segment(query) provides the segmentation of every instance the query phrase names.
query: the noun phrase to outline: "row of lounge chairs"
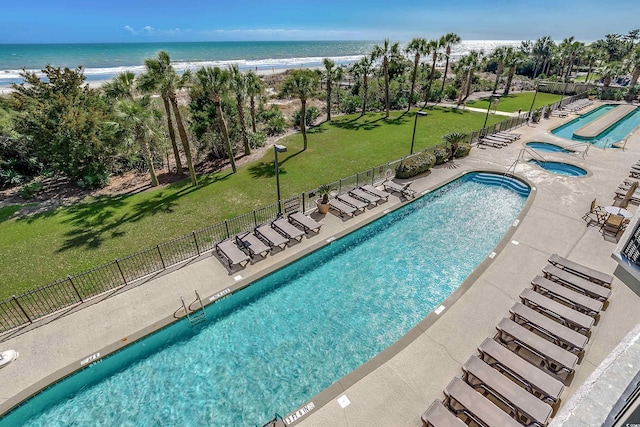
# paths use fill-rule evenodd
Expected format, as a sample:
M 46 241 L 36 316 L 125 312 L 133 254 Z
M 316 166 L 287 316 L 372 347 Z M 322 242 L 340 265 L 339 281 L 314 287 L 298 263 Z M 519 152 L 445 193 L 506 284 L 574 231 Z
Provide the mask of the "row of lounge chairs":
M 276 247 L 283 249 L 292 241 L 301 241 L 304 235 L 311 233 L 319 233 L 322 224 L 316 221 L 310 217 L 298 212 L 277 219 L 269 223 L 255 227 L 253 232 L 249 231 L 238 234 L 231 238 L 222 240 L 215 245 L 215 250 L 219 257 L 225 261 L 230 269 L 236 266 L 245 267 L 251 260 L 259 257 L 263 258 Z
M 520 300 L 510 308 L 510 316 L 502 319 L 496 326 L 497 334 L 492 338 L 486 338 L 477 348 L 479 354 L 470 357 L 462 367 L 463 375 L 454 378 L 444 390 L 445 400 L 435 400 L 421 417 L 424 427 L 461 426 L 471 423 L 483 426 L 547 426 L 565 386 L 572 377 L 583 353 L 593 327 L 611 292 L 612 276 L 559 256 L 553 253 L 548 259 L 549 263 L 531 282 L 533 288 L 525 288 L 520 295 Z
M 573 102 L 562 107 L 561 106 L 561 110 L 570 112 L 574 112 L 579 111 L 593 104 L 593 101 L 592 101 L 588 99 L 581 99 Z
M 490 146 L 496 148 L 501 148 L 519 139 L 521 135 L 516 133 L 502 131 L 492 134 L 486 135 L 478 140 L 479 144 Z
M 382 183 L 384 190 L 381 190 L 372 185 L 364 185 L 353 189 L 343 194 L 340 194 L 329 200 L 330 208 L 337 212 L 342 217 L 353 217 L 358 211 L 363 212 L 369 207 L 377 205 L 383 201 L 387 201 L 392 192 L 397 193 L 408 199 L 415 197 L 416 192 L 410 188 L 412 180 L 401 184 L 388 180 Z

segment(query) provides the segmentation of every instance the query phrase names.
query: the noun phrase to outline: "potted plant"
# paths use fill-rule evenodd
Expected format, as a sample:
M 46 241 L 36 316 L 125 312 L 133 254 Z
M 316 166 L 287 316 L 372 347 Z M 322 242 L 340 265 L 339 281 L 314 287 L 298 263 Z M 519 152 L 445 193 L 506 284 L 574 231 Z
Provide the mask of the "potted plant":
M 546 120 L 547 119 L 551 116 L 552 110 L 551 106 L 547 105 L 545 108 L 543 116 Z
M 598 93 L 598 92 L 597 88 L 593 87 L 587 91 L 588 99 L 593 101 Z
M 535 110 L 532 114 L 531 118 L 533 123 L 538 123 L 540 119 L 541 115 L 540 111 L 539 110 Z
M 317 188 L 316 194 L 320 196 L 320 198 L 316 200 L 317 207 L 319 213 L 324 214 L 328 213 L 329 209 L 329 195 L 331 188 L 326 184 L 322 184 Z

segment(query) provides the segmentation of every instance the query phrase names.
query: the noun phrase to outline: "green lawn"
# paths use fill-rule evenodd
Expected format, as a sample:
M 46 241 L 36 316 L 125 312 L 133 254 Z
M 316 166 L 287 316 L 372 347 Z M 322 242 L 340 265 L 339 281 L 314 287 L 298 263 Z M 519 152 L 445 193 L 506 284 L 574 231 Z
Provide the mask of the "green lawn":
M 528 112 L 531 106 L 535 92 L 521 92 L 523 93 L 512 94 L 500 97 L 500 99 L 497 107 L 498 111 L 512 112 L 516 112 L 521 109 L 524 112 Z M 561 95 L 551 94 L 550 93 L 538 92 L 535 101 L 534 109 L 557 102 L 561 99 Z M 478 108 L 487 109 L 488 107 L 488 98 L 484 98 L 482 99 L 468 102 L 467 106 Z
M 95 198 L 73 206 L 26 218 L 8 219 L 15 208 L 7 207 L 0 211 L 0 266 L 0 300 L 36 288 L 58 279 L 78 273 L 204 227 L 226 218 L 230 218 L 276 201 L 273 154 L 270 149 L 262 159 L 238 168 L 238 173 L 232 174 L 227 170 L 201 177 L 199 187 L 190 187 L 188 179 L 162 189 L 131 195 Z M 356 115 L 339 117 L 310 130 L 307 150 L 302 152 L 302 136 L 296 133 L 280 142 L 288 147 L 288 152 L 280 155 L 280 178 L 283 198 L 307 190 L 400 157 L 409 153 L 414 120 L 414 113 L 393 112 L 386 121 L 383 114 L 368 114 L 361 118 Z M 453 132 L 468 132 L 482 128 L 485 114 L 437 107 L 428 109 L 428 116 L 418 118 L 415 142 L 415 151 L 440 143 L 443 135 Z M 489 118 L 489 124 L 506 119 L 492 114 Z
M 602 76 L 599 74 L 595 73 L 591 73 L 589 76 L 589 81 L 592 83 L 600 79 L 601 79 Z M 585 75 L 580 75 L 582 76 L 578 76 L 573 80 L 576 82 L 585 82 L 587 76 Z

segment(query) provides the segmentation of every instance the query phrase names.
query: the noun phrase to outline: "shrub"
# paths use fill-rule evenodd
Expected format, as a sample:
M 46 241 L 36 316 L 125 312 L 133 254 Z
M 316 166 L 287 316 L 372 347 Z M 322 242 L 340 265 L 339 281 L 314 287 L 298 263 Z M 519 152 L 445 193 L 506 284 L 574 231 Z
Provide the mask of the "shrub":
M 362 103 L 362 99 L 358 96 L 350 96 L 343 98 L 341 104 L 340 108 L 343 113 L 347 114 L 351 114 L 356 112 L 360 107 Z
M 458 90 L 452 85 L 447 85 L 444 90 L 443 94 L 443 98 L 453 100 L 457 99 L 458 95 Z
M 459 144 L 454 154 L 455 159 L 456 158 L 460 158 L 468 156 L 471 150 L 471 145 L 468 143 L 459 143 Z
M 259 148 L 264 146 L 267 138 L 266 134 L 263 132 L 257 131 L 259 132 L 253 133 L 249 133 L 248 136 L 249 144 L 252 149 Z
M 306 113 L 306 125 L 309 126 L 313 124 L 320 114 L 319 110 L 316 106 L 312 106 L 307 108 Z M 295 112 L 293 117 L 294 125 L 296 126 L 300 126 L 301 116 L 301 108 Z
M 104 172 L 97 172 L 92 174 L 87 174 L 77 181 L 77 185 L 81 188 L 86 189 L 93 189 L 105 187 L 109 181 L 109 175 Z
M 427 152 L 422 152 L 412 157 L 404 160 L 396 167 L 396 177 L 403 179 L 413 177 L 430 170 L 435 163 L 435 156 Z
M 435 165 L 437 165 L 444 164 L 448 159 L 450 155 L 450 151 L 445 147 L 437 147 L 433 152 L 433 153 L 435 160 Z
M 42 186 L 40 182 L 33 182 L 25 185 L 18 190 L 18 194 L 25 199 L 30 199 L 34 197 L 40 191 Z

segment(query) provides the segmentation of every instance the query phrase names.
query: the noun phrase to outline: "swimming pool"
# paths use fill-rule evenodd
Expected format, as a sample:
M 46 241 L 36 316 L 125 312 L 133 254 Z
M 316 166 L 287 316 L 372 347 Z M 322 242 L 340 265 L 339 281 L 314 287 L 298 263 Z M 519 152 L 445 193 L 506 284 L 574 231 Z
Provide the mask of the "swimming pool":
M 550 152 L 573 153 L 575 151 L 566 149 L 558 145 L 550 143 L 544 142 L 527 142 L 526 146 L 533 149 L 537 151 Z
M 277 413 L 287 414 L 395 342 L 449 296 L 492 250 L 512 224 L 524 205 L 528 191 L 518 180 L 520 194 L 500 179 L 494 185 L 481 182 L 486 174 L 469 174 L 401 208 L 297 261 L 242 290 L 207 307 L 208 321 L 192 330 L 183 320 L 148 337 L 56 384 L 1 420 L 0 425 L 189 425 L 259 425 Z
M 545 161 L 541 161 L 534 159 L 530 159 L 529 163 L 535 164 L 548 171 L 559 175 L 576 177 L 579 176 L 585 176 L 587 173 L 587 171 L 577 166 L 570 164 L 561 162 Z
M 577 142 L 588 142 L 600 148 L 608 148 L 614 143 L 618 142 L 625 138 L 633 129 L 640 125 L 640 108 L 626 116 L 604 132 L 600 134 L 592 141 L 587 141 L 573 136 L 574 131 L 582 127 L 605 114 L 615 108 L 617 104 L 606 104 L 591 111 L 563 125 L 552 130 L 551 133 L 557 136 Z

